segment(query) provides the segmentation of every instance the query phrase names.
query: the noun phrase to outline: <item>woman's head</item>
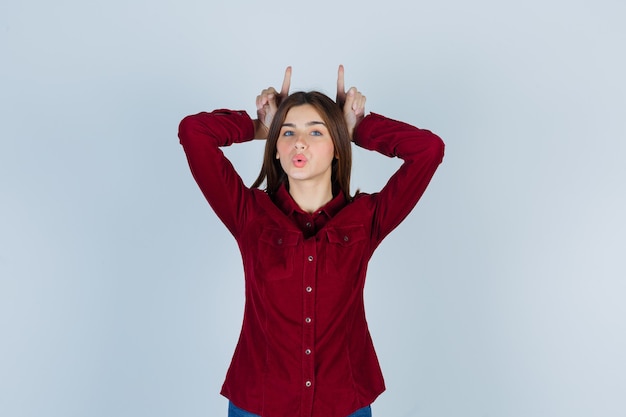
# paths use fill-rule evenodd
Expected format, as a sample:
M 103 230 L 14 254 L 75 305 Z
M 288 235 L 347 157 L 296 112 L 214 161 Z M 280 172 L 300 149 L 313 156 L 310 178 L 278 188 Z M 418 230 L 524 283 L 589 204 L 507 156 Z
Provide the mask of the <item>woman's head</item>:
M 296 114 L 310 114 L 315 111 L 322 120 L 324 132 L 329 134 L 332 140 L 334 155 L 329 161 L 331 175 L 330 179 L 334 194 L 342 190 L 347 199 L 351 198 L 350 194 L 351 152 L 351 140 L 341 108 L 329 97 L 321 93 L 313 91 L 292 93 L 280 105 L 269 129 L 261 172 L 252 187 L 259 187 L 265 180 L 267 191 L 271 194 L 275 193 L 282 184 L 289 181 L 289 177 L 283 168 L 278 153 L 278 145 L 284 146 L 285 137 L 279 142 L 282 130 L 283 136 L 292 135 L 291 128 L 283 126 L 289 114 L 291 119 Z M 297 109 L 290 113 L 293 108 Z

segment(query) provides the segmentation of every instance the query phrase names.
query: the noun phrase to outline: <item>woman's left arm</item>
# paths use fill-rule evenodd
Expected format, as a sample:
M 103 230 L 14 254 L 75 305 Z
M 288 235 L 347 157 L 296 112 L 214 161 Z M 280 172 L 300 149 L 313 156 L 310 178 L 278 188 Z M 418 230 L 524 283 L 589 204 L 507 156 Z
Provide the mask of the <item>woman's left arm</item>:
M 404 162 L 381 191 L 373 196 L 376 200 L 376 209 L 373 234 L 377 244 L 404 220 L 420 199 L 444 156 L 444 143 L 438 136 L 429 131 L 373 113 L 371 113 L 360 122 L 356 128 L 353 140 L 360 147 L 378 152 L 389 157 L 400 157 Z
M 344 68 L 340 64 L 337 81 L 337 103 L 342 108 L 347 126 L 354 143 L 366 149 L 376 151 L 389 157 L 398 157 L 404 160 L 403 164 L 391 178 L 381 192 L 373 195 L 376 207 L 372 235 L 377 244 L 404 220 L 422 196 L 437 168 L 442 161 L 444 152 L 444 143 L 438 136 L 427 130 L 419 129 L 408 124 L 373 113 L 365 117 L 365 109 L 366 97 L 353 86 L 346 93 L 344 79 Z

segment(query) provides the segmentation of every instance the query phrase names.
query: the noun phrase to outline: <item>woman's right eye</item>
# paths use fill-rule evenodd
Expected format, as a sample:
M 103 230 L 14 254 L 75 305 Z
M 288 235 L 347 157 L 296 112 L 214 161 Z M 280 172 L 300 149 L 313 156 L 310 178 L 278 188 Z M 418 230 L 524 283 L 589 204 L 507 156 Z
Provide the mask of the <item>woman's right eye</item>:
M 285 131 L 283 134 L 283 136 L 293 136 L 293 132 L 291 131 Z

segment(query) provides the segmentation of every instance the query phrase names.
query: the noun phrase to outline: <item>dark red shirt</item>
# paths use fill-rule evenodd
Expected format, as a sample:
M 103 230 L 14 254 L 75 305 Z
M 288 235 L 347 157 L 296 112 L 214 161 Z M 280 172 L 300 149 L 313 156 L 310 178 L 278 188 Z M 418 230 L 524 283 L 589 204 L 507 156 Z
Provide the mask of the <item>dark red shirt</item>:
M 404 160 L 403 164 L 378 194 L 359 193 L 349 204 L 341 194 L 315 213 L 308 214 L 299 209 L 283 186 L 272 198 L 265 191 L 247 188 L 219 147 L 254 139 L 254 128 L 250 117 L 243 111 L 218 110 L 186 117 L 180 124 L 179 133 L 193 176 L 213 209 L 236 239 L 242 255 L 245 278 L 245 311 L 240 337 L 221 392 L 240 408 L 263 417 L 344 417 L 374 401 L 386 388 L 368 328 L 364 311 L 363 292 L 368 262 L 377 246 L 409 213 L 422 195 L 443 157 L 444 145 L 440 138 L 430 132 L 375 114 L 368 115 L 356 128 L 354 142 L 361 147 Z

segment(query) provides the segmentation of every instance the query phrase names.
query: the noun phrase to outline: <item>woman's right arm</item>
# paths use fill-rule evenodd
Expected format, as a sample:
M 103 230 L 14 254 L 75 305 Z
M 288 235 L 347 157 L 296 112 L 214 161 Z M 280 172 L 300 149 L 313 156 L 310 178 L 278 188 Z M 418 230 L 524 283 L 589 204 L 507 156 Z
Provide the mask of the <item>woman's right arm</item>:
M 204 112 L 185 117 L 179 125 L 179 136 L 180 142 L 184 149 L 193 176 L 205 197 L 215 212 L 232 234 L 237 238 L 245 220 L 245 204 L 250 192 L 230 162 L 219 148 L 233 144 L 248 141 L 254 138 L 258 124 L 253 121 L 245 111 L 235 111 L 222 109 L 211 112 Z
M 252 120 L 245 111 L 235 111 L 223 109 L 210 112 L 204 112 L 185 117 L 179 125 L 179 138 L 187 157 L 192 174 L 204 195 L 218 216 L 233 235 L 237 238 L 245 221 L 246 200 L 250 197 L 250 189 L 246 187 L 230 162 L 219 148 L 255 139 L 266 139 L 269 127 L 281 100 L 288 95 L 292 69 L 287 66 L 280 92 L 271 87 L 264 90 L 256 97 L 257 119 Z

